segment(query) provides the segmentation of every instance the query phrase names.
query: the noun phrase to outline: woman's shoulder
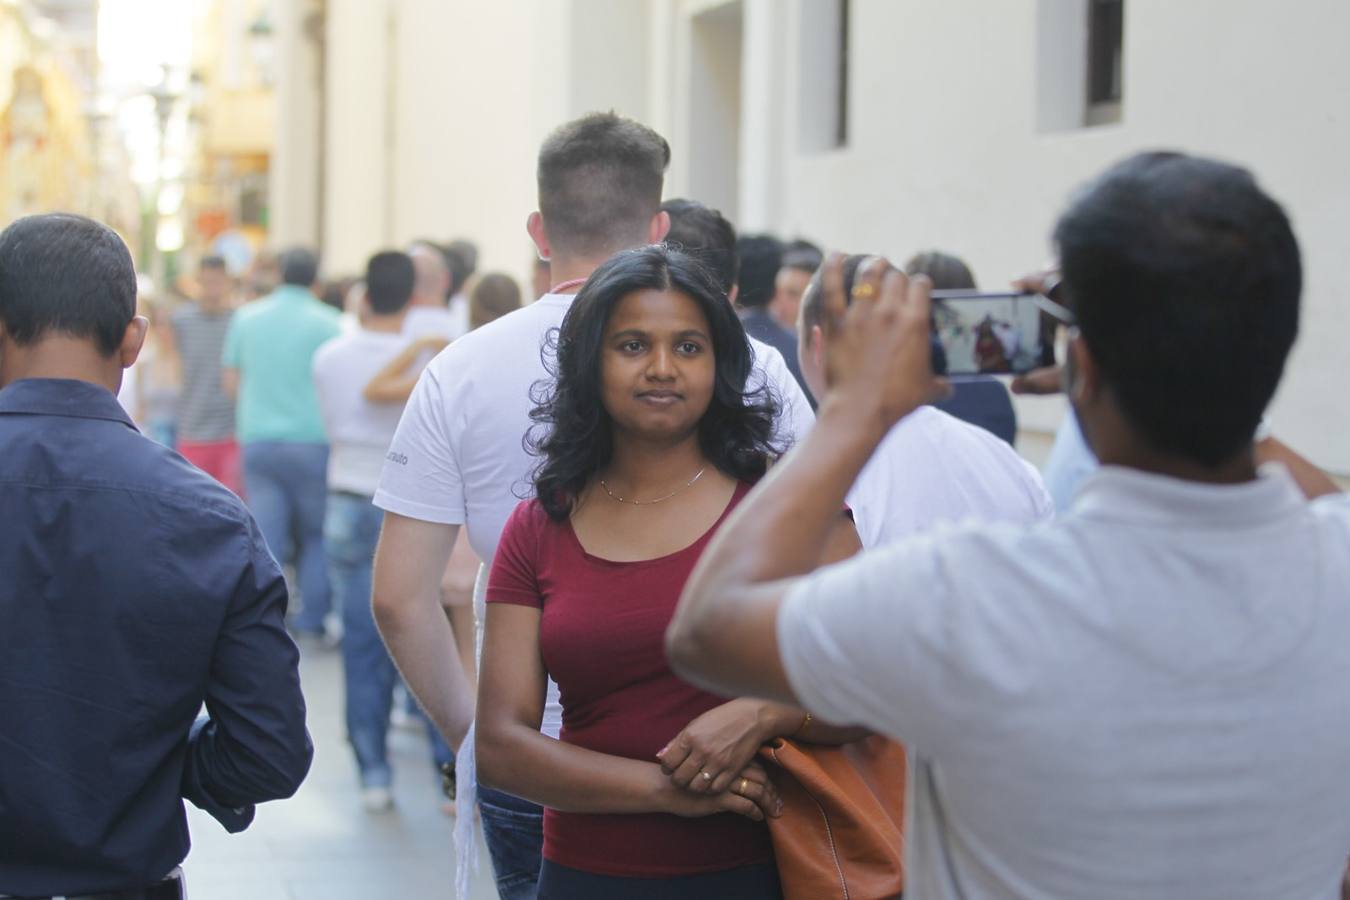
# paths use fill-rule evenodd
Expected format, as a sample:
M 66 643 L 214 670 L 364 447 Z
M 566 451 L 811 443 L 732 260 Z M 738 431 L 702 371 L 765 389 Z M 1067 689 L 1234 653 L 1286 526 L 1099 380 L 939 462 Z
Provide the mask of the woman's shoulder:
M 504 559 L 511 560 L 513 565 L 539 566 L 544 560 L 553 558 L 567 547 L 565 528 L 568 523 L 553 521 L 540 501 L 532 498 L 520 501 L 511 512 L 501 532 L 495 555 Z
M 558 525 L 549 516 L 542 502 L 537 498 L 532 497 L 519 501 L 508 518 L 506 525 L 506 531 L 523 529 L 536 532 Z

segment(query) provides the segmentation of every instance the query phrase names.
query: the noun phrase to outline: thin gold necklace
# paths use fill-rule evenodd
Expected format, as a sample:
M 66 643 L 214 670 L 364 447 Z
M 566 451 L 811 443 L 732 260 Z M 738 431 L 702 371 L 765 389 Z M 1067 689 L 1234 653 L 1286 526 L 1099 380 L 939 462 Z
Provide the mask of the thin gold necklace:
M 699 480 L 706 471 L 706 465 L 684 485 L 677 488 L 670 493 L 660 498 L 649 500 L 633 500 L 624 498 L 614 493 L 609 487 L 603 478 L 599 479 L 599 483 L 610 498 L 618 502 L 634 505 L 653 505 L 670 499 L 690 487 Z

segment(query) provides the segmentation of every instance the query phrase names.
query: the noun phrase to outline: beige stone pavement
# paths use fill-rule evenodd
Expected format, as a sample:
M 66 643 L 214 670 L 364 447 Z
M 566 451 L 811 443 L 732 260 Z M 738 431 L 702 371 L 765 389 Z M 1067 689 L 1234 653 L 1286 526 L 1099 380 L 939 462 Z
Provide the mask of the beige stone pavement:
M 309 727 L 315 743 L 315 758 L 309 777 L 293 799 L 260 805 L 253 826 L 239 835 L 229 835 L 210 817 L 188 804 L 193 849 L 184 864 L 190 900 L 382 900 L 386 898 L 454 897 L 454 856 L 451 833 L 454 820 L 440 812 L 440 786 L 431 764 L 427 739 L 420 727 L 390 730 L 390 753 L 395 772 L 395 811 L 370 815 L 361 808 L 353 758 L 344 737 L 340 653 L 320 650 L 302 659 L 302 681 L 308 704 Z M 480 870 L 472 882 L 472 900 L 495 898 L 488 859 L 479 834 Z

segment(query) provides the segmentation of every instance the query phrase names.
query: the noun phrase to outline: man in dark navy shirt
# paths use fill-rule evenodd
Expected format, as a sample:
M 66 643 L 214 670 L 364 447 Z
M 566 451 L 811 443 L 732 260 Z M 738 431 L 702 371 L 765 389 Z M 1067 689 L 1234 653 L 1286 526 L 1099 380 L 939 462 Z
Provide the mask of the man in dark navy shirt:
M 148 322 L 134 315 L 136 282 L 128 249 L 110 229 L 85 218 L 59 214 L 20 218 L 0 235 L 0 563 L 0 897 L 157 898 L 183 895 L 177 869 L 190 847 L 183 798 L 206 810 L 232 832 L 248 827 L 256 803 L 292 795 L 308 771 L 312 753 L 297 670 L 298 652 L 283 628 L 288 594 L 281 574 L 239 498 L 175 454 L 139 434 L 115 399 L 124 368 L 135 362 Z

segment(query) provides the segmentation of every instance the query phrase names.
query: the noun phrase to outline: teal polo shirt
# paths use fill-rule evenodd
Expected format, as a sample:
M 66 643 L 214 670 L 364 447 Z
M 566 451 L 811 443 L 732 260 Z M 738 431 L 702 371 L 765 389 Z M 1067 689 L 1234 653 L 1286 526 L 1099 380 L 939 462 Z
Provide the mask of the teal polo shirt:
M 222 359 L 224 367 L 238 369 L 240 380 L 236 417 L 236 433 L 240 443 L 264 441 L 327 443 L 311 371 L 312 359 L 317 348 L 340 333 L 339 312 L 315 298 L 307 289 L 285 284 L 270 295 L 244 306 L 233 316 L 225 340 Z

